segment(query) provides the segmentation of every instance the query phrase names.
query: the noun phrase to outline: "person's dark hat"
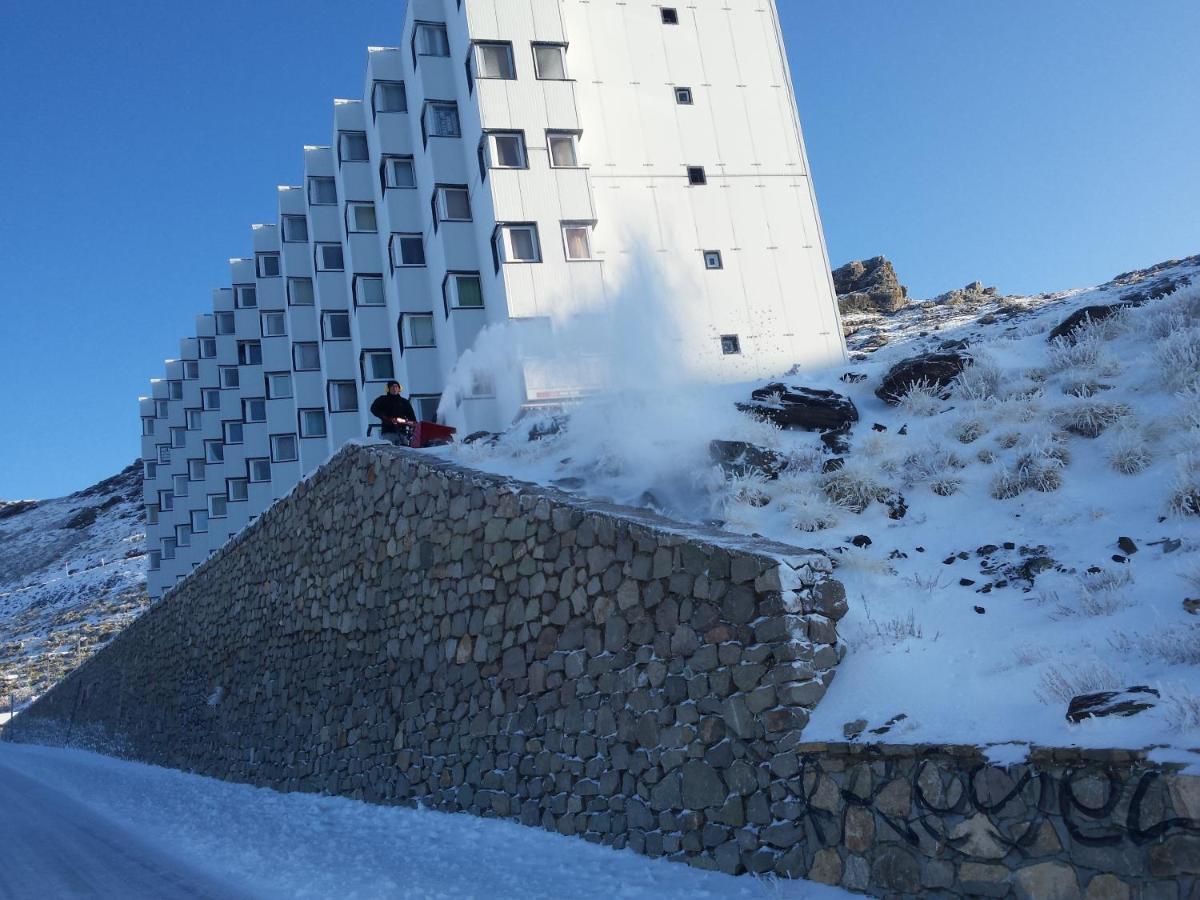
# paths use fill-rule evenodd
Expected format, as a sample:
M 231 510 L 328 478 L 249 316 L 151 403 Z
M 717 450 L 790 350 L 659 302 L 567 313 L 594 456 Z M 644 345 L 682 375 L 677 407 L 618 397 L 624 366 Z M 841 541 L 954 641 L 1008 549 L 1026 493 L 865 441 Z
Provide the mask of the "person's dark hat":
M 397 387 L 402 389 L 402 385 L 397 381 L 391 380 L 386 383 L 386 389 L 390 390 L 390 387 L 394 385 Z

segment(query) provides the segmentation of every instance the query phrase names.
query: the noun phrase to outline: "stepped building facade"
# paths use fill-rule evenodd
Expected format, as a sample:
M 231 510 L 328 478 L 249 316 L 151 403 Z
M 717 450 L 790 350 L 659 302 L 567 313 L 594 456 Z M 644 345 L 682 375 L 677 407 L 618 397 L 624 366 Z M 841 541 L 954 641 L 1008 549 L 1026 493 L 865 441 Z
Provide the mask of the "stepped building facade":
M 490 327 L 492 347 L 553 345 L 555 329 L 570 321 L 596 322 L 598 355 L 660 327 L 675 341 L 679 364 L 703 379 L 742 379 L 838 362 L 846 352 L 774 0 L 695 0 L 679 6 L 633 0 L 409 0 L 399 47 L 369 49 L 363 99 L 334 101 L 332 145 L 305 147 L 302 184 L 278 187 L 278 219 L 252 228 L 252 254 L 230 261 L 230 276 L 141 404 L 151 597 L 158 597 L 346 441 L 367 435 L 370 403 L 393 377 L 401 382 L 421 417 L 471 430 L 504 428 L 522 405 L 564 402 L 591 388 L 586 365 L 552 365 L 532 350 L 498 366 L 493 352 L 464 355 Z

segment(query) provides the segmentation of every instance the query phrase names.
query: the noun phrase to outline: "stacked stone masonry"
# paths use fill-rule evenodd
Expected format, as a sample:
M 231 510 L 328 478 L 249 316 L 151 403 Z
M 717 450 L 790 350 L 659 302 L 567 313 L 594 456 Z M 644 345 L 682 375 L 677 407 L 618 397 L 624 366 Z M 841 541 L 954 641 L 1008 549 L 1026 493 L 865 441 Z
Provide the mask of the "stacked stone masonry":
M 977 749 L 804 744 L 801 733 L 843 653 L 835 628 L 847 605 L 828 558 L 819 553 L 687 527 L 635 510 L 579 501 L 562 493 L 471 471 L 410 450 L 351 445 L 269 510 L 90 661 L 7 726 L 4 738 L 91 747 L 141 760 L 282 790 L 315 791 L 510 819 L 596 842 L 721 870 L 810 878 L 880 895 L 1200 898 L 1200 783 L 1131 754 L 1047 751 L 1009 769 L 987 765 Z

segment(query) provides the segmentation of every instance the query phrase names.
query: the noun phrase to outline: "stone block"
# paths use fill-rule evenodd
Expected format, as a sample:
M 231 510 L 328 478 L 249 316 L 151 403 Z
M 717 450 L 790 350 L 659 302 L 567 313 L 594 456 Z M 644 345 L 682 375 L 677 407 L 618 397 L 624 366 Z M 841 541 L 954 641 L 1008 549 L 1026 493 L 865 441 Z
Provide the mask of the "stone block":
M 1023 900 L 1078 900 L 1082 897 L 1075 870 L 1064 862 L 1048 861 L 1021 868 L 1016 871 L 1013 887 L 1017 897 Z

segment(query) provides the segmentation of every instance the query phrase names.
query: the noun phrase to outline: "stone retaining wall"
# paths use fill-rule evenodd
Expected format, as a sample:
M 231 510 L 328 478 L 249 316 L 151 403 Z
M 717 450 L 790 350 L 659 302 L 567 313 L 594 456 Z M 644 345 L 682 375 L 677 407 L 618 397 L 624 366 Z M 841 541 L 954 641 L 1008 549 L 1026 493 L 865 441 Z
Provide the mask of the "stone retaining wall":
M 580 502 L 565 494 L 466 470 L 410 450 L 350 446 L 264 515 L 80 669 L 7 726 L 5 739 L 87 746 L 143 760 L 284 790 L 324 791 L 384 803 L 414 803 L 511 819 L 597 842 L 728 871 L 803 876 L 877 894 L 1200 899 L 1200 779 L 1183 777 L 1131 753 L 1035 752 L 1028 762 L 1008 769 L 987 765 L 977 748 L 802 743 L 801 730 L 832 677 L 840 654 L 835 623 L 846 610 L 844 594 L 823 554 L 689 528 L 634 510 Z

